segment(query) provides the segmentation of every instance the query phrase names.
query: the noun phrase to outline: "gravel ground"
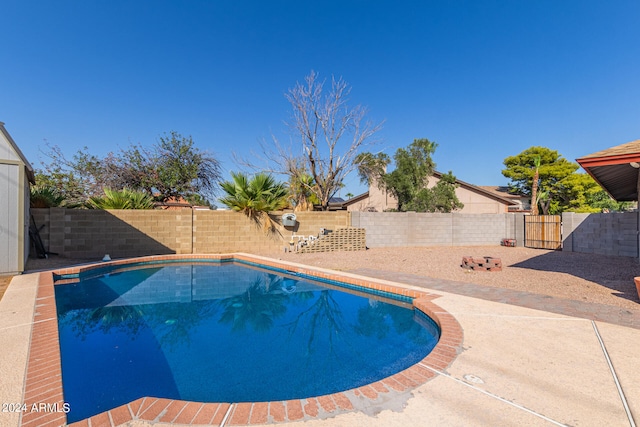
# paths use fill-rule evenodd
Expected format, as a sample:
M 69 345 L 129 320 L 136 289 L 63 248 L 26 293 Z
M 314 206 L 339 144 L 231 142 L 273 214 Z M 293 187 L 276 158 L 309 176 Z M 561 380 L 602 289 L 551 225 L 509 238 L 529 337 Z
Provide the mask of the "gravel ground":
M 634 258 L 604 256 L 589 254 L 496 246 L 474 246 L 470 247 L 422 247 L 378 248 L 352 252 L 335 252 L 311 254 L 289 253 L 261 253 L 273 258 L 342 271 L 348 271 L 363 268 L 401 272 L 436 278 L 523 291 L 582 301 L 640 310 L 640 303 L 633 278 L 640 275 L 640 263 Z M 498 272 L 468 271 L 460 267 L 462 256 L 489 256 L 501 259 L 504 268 Z M 92 262 L 97 260 L 68 259 L 53 256 L 48 259 L 28 259 L 27 272 Z
M 343 271 L 365 268 L 409 273 L 429 277 L 510 289 L 588 302 L 598 303 L 639 310 L 640 304 L 633 278 L 640 275 L 640 265 L 636 259 L 624 257 L 610 257 L 590 254 L 495 246 L 475 246 L 471 247 L 446 247 L 378 248 L 354 252 L 335 252 L 311 254 L 289 253 L 265 254 L 279 259 Z M 489 256 L 502 259 L 503 271 L 493 272 L 466 270 L 460 267 L 463 256 Z

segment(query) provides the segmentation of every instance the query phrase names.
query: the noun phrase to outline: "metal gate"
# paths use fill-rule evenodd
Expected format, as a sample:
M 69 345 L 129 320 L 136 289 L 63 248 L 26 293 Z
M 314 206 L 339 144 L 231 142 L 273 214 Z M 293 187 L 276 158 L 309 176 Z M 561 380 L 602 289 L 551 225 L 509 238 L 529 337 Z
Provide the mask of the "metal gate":
M 545 249 L 560 250 L 562 246 L 561 219 L 561 215 L 525 215 L 525 240 L 524 247 Z

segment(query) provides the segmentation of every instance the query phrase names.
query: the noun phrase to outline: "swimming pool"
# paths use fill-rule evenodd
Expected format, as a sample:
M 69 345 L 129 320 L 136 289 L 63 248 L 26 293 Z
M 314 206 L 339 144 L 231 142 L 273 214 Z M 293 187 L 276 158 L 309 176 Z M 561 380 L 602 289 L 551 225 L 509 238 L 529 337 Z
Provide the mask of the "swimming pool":
M 412 305 L 419 319 L 425 320 L 421 313 L 426 313 L 435 320 L 441 331 L 440 339 L 431 353 L 413 366 L 373 383 L 341 392 L 305 398 L 252 403 L 244 403 L 230 399 L 214 403 L 201 403 L 182 400 L 159 398 L 153 393 L 90 418 L 91 423 L 96 424 L 113 422 L 117 425 L 132 420 L 158 421 L 191 424 L 219 424 L 225 420 L 233 424 L 246 424 L 297 420 L 330 417 L 340 412 L 384 407 L 391 396 L 383 397 L 389 393 L 402 393 L 428 381 L 439 371 L 447 368 L 461 350 L 462 331 L 456 319 L 431 301 L 438 296 L 422 289 L 403 286 L 388 282 L 245 254 L 227 255 L 181 255 L 148 257 L 75 267 L 40 274 L 38 289 L 38 308 L 35 314 L 25 384 L 25 405 L 41 403 L 46 389 L 46 401 L 58 408 L 68 404 L 61 383 L 59 334 L 53 289 L 79 282 L 79 278 L 106 274 L 117 276 L 121 271 L 140 267 L 131 267 L 132 263 L 152 264 L 162 261 L 180 262 L 187 261 L 225 262 L 236 261 L 251 265 L 260 265 L 269 269 L 288 273 L 281 280 L 280 292 L 287 295 L 302 290 L 301 279 L 320 280 L 323 286 L 333 289 L 338 282 L 358 293 L 364 289 L 372 311 L 378 302 L 371 294 L 378 296 L 393 296 L 398 304 Z M 59 411 L 48 414 L 30 412 L 22 416 L 22 422 L 35 422 L 39 425 L 57 425 L 74 419 Z M 176 324 L 178 319 L 166 318 L 164 325 Z M 93 381 L 94 388 L 101 388 L 99 379 Z M 231 308 L 238 302 L 231 302 Z M 65 335 L 61 327 L 60 335 Z M 322 299 L 318 296 L 314 301 Z
M 64 396 L 72 411 L 67 415 L 70 422 L 81 420 L 145 396 L 204 402 L 254 402 L 297 399 L 334 393 L 362 386 L 392 375 L 422 360 L 436 346 L 440 329 L 429 317 L 413 309 L 406 297 L 385 298 L 374 294 L 353 294 L 333 282 L 324 283 L 295 275 L 233 263 L 170 263 L 131 265 L 124 271 L 113 269 L 81 277 L 78 283 L 56 286 L 56 295 Z

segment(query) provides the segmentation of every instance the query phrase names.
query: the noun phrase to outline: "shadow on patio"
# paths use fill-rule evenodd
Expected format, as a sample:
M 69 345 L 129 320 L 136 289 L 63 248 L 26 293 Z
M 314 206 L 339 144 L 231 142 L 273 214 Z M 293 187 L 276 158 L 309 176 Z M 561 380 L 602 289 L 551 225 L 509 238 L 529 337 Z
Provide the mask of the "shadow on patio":
M 629 257 L 609 256 L 587 253 L 554 251 L 542 254 L 524 261 L 512 264 L 509 266 L 540 271 L 547 271 L 567 274 L 581 278 L 610 289 L 615 296 L 636 302 L 640 302 L 633 279 L 640 274 L 640 264 L 637 259 Z

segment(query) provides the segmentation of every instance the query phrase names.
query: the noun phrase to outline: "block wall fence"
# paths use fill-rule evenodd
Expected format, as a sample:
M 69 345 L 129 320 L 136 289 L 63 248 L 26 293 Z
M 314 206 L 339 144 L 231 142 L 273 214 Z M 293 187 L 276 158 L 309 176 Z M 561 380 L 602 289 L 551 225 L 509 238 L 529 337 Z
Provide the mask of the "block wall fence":
M 524 246 L 524 214 L 471 214 L 404 213 L 352 212 L 352 226 L 366 228 L 367 247 L 414 246 L 464 246 L 500 244 L 502 238 L 516 239 L 516 246 Z M 638 212 L 626 212 L 622 213 L 562 213 L 562 227 L 563 251 L 589 253 L 602 255 L 640 258 L 640 221 Z
M 424 246 L 463 246 L 486 245 L 499 245 L 503 238 L 516 239 L 517 246 L 522 246 L 524 237 L 524 220 L 522 214 L 471 214 L 447 213 L 383 212 L 352 212 L 352 226 L 365 228 L 367 246 L 371 248 L 377 247 Z
M 320 228 L 335 229 L 347 227 L 365 228 L 367 247 L 500 245 L 502 238 L 515 239 L 517 246 L 524 246 L 524 214 L 445 214 L 405 212 L 296 212 L 298 221 L 294 230 L 277 225 L 275 234 L 266 234 L 242 214 L 229 211 L 200 211 L 188 209 L 159 211 L 113 210 L 108 211 L 53 208 L 51 209 L 30 209 L 38 226 L 45 225 L 40 233 L 46 248 L 51 252 L 70 258 L 100 258 L 107 253 L 114 258 L 160 254 L 219 253 L 237 252 L 274 253 L 284 250 L 292 235 L 318 235 Z M 562 213 L 563 251 L 581 252 L 615 256 L 640 257 L 638 212 L 592 214 Z M 280 218 L 282 212 L 273 214 L 273 218 Z
M 230 211 L 203 211 L 187 209 L 171 210 L 95 210 L 52 208 L 50 209 L 30 209 L 38 226 L 45 226 L 40 232 L 45 248 L 51 252 L 67 258 L 102 258 L 106 253 L 115 258 L 149 255 L 240 252 L 269 253 L 281 251 L 287 246 L 292 234 L 317 236 L 321 228 L 334 229 L 348 227 L 350 223 L 350 212 L 297 212 L 298 223 L 293 229 L 277 224 L 275 233 L 268 234 L 242 214 Z M 282 213 L 274 213 L 273 217 L 279 219 Z
M 602 255 L 634 257 L 638 259 L 639 253 L 638 212 L 625 212 L 623 213 L 599 213 L 595 214 L 575 213 L 562 213 L 562 221 L 563 251 L 590 253 Z

